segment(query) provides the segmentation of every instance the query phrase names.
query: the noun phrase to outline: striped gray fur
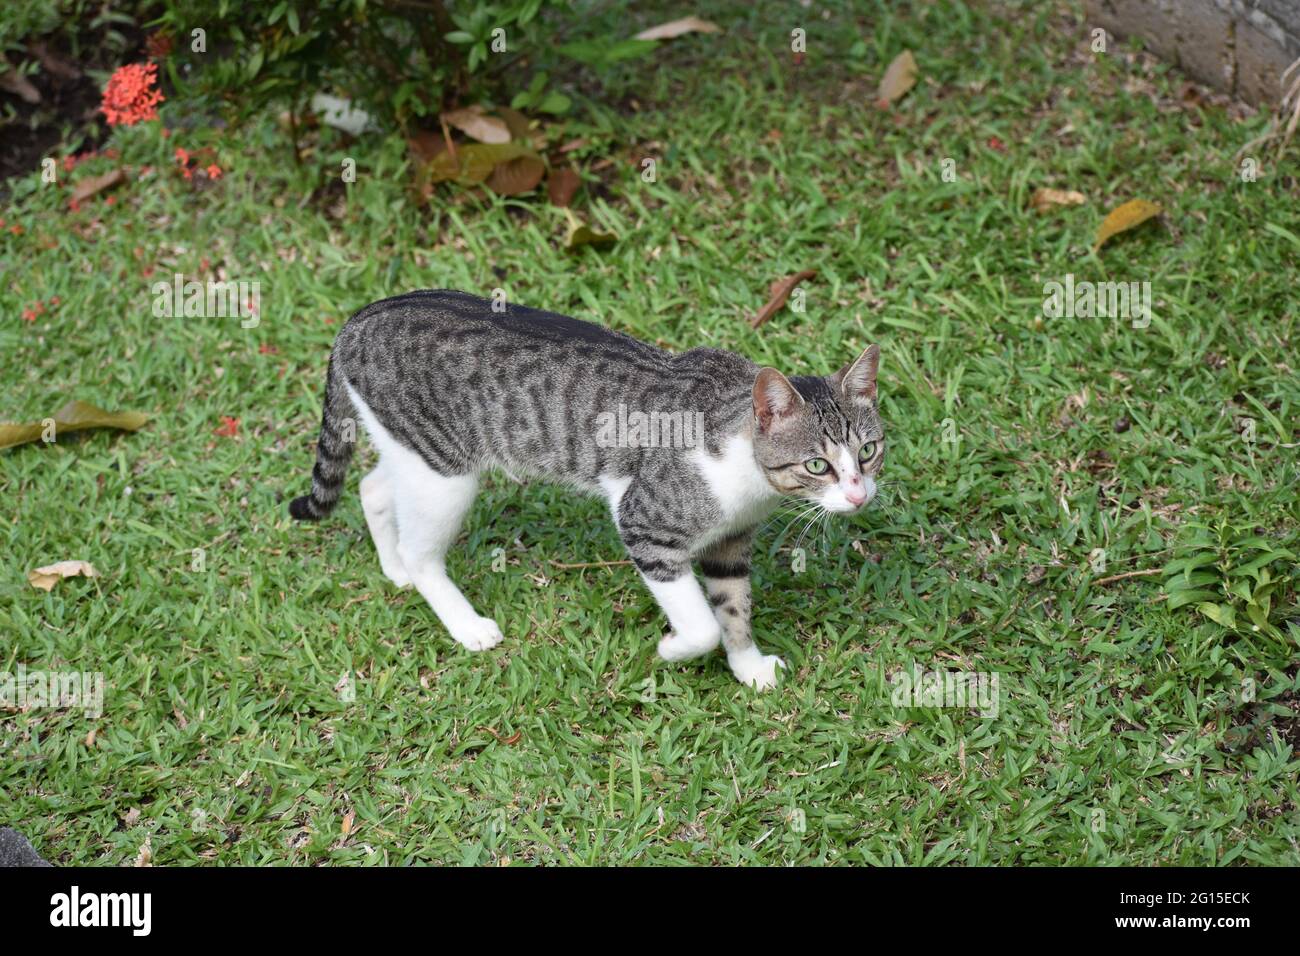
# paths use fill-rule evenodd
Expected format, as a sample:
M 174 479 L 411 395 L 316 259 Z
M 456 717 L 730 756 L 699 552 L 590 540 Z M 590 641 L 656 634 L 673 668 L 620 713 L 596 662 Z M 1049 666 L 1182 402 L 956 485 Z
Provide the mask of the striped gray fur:
M 487 469 L 560 482 L 609 496 L 617 527 L 631 558 L 648 581 L 670 582 L 690 573 L 692 559 L 700 560 L 729 650 L 732 630 L 748 639 L 749 588 L 713 583 L 748 577 L 751 535 L 763 516 L 731 507 L 705 461 L 724 461 L 738 439 L 765 495 L 824 500 L 838 480 L 853 480 L 868 500 L 883 458 L 883 428 L 875 406 L 875 347 L 833 376 L 784 377 L 728 350 L 697 348 L 676 355 L 594 323 L 518 305 L 494 302 L 461 292 L 429 289 L 372 303 L 351 317 L 336 339 L 329 364 L 311 493 L 290 502 L 291 516 L 315 521 L 329 514 L 339 501 L 355 440 L 358 414 L 367 415 L 439 476 L 473 476 Z M 610 438 L 610 423 L 621 411 L 700 424 L 695 441 L 652 445 Z M 810 457 L 825 455 L 832 466 L 827 474 L 811 473 Z M 843 447 L 862 458 L 833 457 Z M 354 409 L 349 388 L 364 408 Z

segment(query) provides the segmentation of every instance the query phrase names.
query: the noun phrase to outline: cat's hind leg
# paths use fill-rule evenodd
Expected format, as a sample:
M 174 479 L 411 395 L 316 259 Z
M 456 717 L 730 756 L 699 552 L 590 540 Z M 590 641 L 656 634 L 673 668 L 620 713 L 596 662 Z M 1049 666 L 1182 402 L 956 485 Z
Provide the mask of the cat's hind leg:
M 383 573 L 399 588 L 409 587 L 413 581 L 397 553 L 398 533 L 393 482 L 382 459 L 380 465 L 363 478 L 360 484 L 360 498 L 367 524 L 376 548 Z
M 393 474 L 398 537 L 396 552 L 414 585 L 455 640 L 471 651 L 492 648 L 504 638 L 493 619 L 479 616 L 446 572 L 446 556 L 475 497 L 479 479 L 473 474 L 452 476 L 439 474 L 412 455 Z

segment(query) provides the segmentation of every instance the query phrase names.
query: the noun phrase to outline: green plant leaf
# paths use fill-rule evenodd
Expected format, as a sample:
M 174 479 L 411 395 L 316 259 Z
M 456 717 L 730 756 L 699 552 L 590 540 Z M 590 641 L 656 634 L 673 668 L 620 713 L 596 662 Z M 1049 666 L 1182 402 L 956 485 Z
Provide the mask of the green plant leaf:
M 1197 609 L 1200 613 L 1226 628 L 1235 629 L 1236 625 L 1235 611 L 1233 606 L 1208 602 L 1198 604 Z

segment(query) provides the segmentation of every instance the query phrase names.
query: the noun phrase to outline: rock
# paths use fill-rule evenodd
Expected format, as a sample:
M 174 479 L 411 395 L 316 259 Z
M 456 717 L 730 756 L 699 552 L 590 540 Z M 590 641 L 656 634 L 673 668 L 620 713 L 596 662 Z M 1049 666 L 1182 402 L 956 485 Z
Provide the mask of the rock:
M 0 867 L 51 867 L 50 863 L 41 858 L 26 838 L 16 831 L 8 827 L 0 829 Z

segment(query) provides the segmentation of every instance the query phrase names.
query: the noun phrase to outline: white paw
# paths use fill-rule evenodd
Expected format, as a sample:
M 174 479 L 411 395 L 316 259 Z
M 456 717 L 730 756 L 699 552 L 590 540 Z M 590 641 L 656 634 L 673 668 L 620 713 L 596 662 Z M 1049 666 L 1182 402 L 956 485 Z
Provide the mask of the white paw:
M 499 627 L 492 619 L 485 617 L 479 617 L 460 625 L 451 631 L 452 637 L 470 651 L 478 651 L 490 649 L 500 643 L 503 639 L 503 635 Z
M 755 649 L 752 653 L 737 655 L 728 659 L 734 675 L 741 683 L 760 691 L 766 690 L 775 686 L 777 681 L 777 668 L 785 669 L 787 664 L 777 655 L 763 655 Z
M 667 634 L 658 644 L 657 648 L 659 656 L 666 661 L 675 662 L 689 660 L 705 655 L 718 647 L 721 638 L 720 632 L 687 637 L 673 633 Z
M 383 572 L 393 585 L 399 589 L 404 589 L 410 587 L 413 583 L 411 577 L 402 564 L 398 563 L 394 566 L 385 566 L 381 565 Z

